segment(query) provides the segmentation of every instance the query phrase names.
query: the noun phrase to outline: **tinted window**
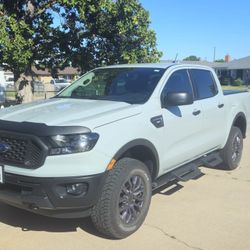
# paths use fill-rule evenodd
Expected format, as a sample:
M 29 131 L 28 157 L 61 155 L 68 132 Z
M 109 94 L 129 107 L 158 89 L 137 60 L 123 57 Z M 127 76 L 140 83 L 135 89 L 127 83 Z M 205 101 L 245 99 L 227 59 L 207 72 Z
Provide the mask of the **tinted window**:
M 149 98 L 153 92 L 158 82 L 162 76 L 166 69 L 156 68 L 122 68 L 118 68 L 107 68 L 97 69 L 87 73 L 73 83 L 71 85 L 56 96 L 58 98 L 75 98 L 84 99 L 105 100 L 123 102 L 127 102 L 133 104 L 140 104 L 146 102 Z
M 164 93 L 177 92 L 186 92 L 191 94 L 193 93 L 189 78 L 189 77 L 186 70 L 178 70 L 173 73 L 168 80 L 164 88 Z
M 192 80 L 195 86 L 197 93 L 197 95 L 198 99 L 202 99 L 211 97 L 215 96 L 218 92 L 217 87 L 215 83 L 214 79 L 210 71 L 206 70 L 202 70 L 194 69 L 192 70 L 190 70 Z

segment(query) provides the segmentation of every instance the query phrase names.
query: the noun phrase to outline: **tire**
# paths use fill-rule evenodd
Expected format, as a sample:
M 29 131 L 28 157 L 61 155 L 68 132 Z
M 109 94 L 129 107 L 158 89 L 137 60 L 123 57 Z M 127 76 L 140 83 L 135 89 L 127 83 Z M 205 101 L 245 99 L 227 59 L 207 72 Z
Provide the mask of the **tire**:
M 223 162 L 221 165 L 223 169 L 228 170 L 232 170 L 236 169 L 239 165 L 241 159 L 243 147 L 243 136 L 241 130 L 237 127 L 232 127 L 227 142 L 225 146 L 221 151 L 220 154 L 222 158 Z
M 113 169 L 109 171 L 108 175 L 105 181 L 103 189 L 97 204 L 93 208 L 91 216 L 93 223 L 99 232 L 111 238 L 121 239 L 125 238 L 135 232 L 143 223 L 147 214 L 151 200 L 151 177 L 146 165 L 137 160 L 129 158 L 123 158 L 117 162 Z

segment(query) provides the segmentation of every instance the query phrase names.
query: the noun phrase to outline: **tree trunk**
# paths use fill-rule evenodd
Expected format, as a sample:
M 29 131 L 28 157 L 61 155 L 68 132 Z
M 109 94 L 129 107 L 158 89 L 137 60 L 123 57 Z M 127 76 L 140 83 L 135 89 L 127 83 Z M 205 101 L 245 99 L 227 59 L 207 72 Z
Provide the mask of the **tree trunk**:
M 29 70 L 25 72 L 27 73 L 23 73 L 18 77 L 14 77 L 15 79 L 15 85 L 17 93 L 16 95 L 16 99 L 17 103 L 25 103 L 33 101 L 33 72 L 30 70 Z

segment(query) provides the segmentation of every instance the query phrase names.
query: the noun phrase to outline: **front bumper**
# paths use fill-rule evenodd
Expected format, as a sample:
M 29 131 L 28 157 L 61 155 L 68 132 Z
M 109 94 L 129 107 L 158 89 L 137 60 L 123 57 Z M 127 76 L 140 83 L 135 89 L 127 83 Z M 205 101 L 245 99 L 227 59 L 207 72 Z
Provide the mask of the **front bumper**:
M 4 172 L 4 184 L 0 184 L 0 201 L 24 209 L 43 215 L 60 218 L 71 218 L 86 217 L 90 215 L 91 209 L 96 203 L 99 197 L 106 177 L 106 173 L 95 175 L 79 177 L 63 177 L 45 178 L 31 177 L 12 174 Z M 77 183 L 82 183 L 83 185 L 82 194 L 74 195 L 67 192 L 67 186 Z

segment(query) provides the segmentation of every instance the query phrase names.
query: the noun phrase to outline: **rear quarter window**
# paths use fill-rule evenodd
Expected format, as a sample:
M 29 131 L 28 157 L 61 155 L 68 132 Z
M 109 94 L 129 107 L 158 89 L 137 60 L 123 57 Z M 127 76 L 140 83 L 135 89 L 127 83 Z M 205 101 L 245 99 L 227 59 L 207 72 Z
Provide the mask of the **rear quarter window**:
M 217 95 L 218 91 L 217 86 L 215 82 L 214 78 L 212 74 L 209 70 L 195 69 L 191 69 L 190 72 L 191 78 L 194 85 L 196 91 L 197 99 L 203 99 L 212 97 L 216 95 Z

